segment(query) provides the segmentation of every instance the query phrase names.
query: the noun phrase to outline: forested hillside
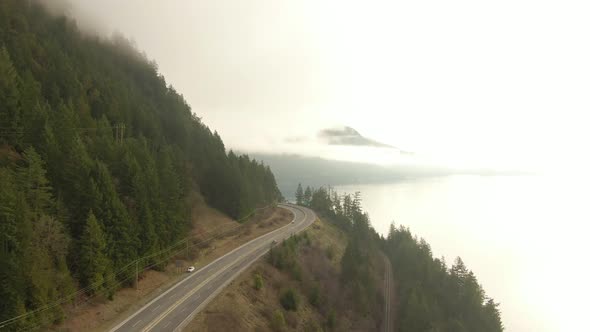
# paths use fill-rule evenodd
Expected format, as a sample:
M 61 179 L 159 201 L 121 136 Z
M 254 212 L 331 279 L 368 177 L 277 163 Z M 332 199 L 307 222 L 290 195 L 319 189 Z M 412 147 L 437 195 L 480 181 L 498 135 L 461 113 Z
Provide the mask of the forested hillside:
M 492 298 L 488 297 L 472 271 L 469 270 L 458 256 L 453 266 L 448 267 L 444 261 L 433 257 L 429 243 L 416 237 L 405 227 L 392 225 L 387 238 L 379 237 L 370 225 L 369 216 L 362 211 L 360 193 L 339 195 L 324 188 L 315 189 L 298 185 L 296 192 L 297 203 L 311 207 L 320 215 L 324 216 L 349 233 L 350 242 L 342 259 L 342 273 L 346 280 L 358 281 L 352 284 L 356 299 L 361 303 L 371 303 L 371 294 L 374 287 L 369 276 L 371 268 L 369 259 L 371 250 L 376 250 L 376 243 L 388 257 L 392 263 L 396 289 L 396 331 L 403 332 L 427 331 L 456 332 L 465 331 L 500 332 L 504 330 L 498 305 Z
M 246 156 L 227 153 L 220 137 L 204 125 L 183 99 L 157 71 L 157 66 L 119 36 L 107 41 L 81 34 L 72 20 L 48 15 L 36 1 L 2 0 L 0 4 L 0 322 L 31 312 L 36 313 L 10 322 L 7 329 L 38 328 L 62 318 L 63 312 L 60 305 L 52 305 L 80 287 L 88 294 L 99 293 L 109 298 L 118 286 L 131 283 L 132 269 L 124 269 L 138 258 L 156 253 L 187 234 L 189 224 L 190 193 L 201 192 L 208 204 L 237 219 L 257 207 L 282 198 L 269 167 Z M 153 265 L 159 256 L 153 254 L 143 265 Z
M 384 292 L 381 286 L 383 263 L 381 251 L 381 238 L 371 225 L 369 216 L 362 208 L 361 192 L 340 194 L 333 190 L 322 187 L 316 189 L 308 187 L 304 190 L 299 184 L 296 191 L 296 199 L 299 204 L 310 207 L 324 220 L 334 225 L 343 231 L 346 236 L 347 244 L 340 262 L 340 269 L 339 292 L 346 295 L 340 301 L 352 304 L 352 310 L 363 315 L 378 324 L 353 330 L 367 330 L 374 331 L 379 330 L 383 316 L 383 312 L 385 304 Z M 340 307 L 337 312 L 337 316 L 344 317 L 348 316 L 347 309 Z M 338 331 L 338 328 L 330 328 L 330 330 Z
M 396 227 L 392 226 L 384 245 L 385 250 L 393 265 L 397 284 L 397 293 L 399 305 L 398 314 L 398 332 L 425 331 L 429 330 L 455 332 L 468 331 L 497 332 L 503 331 L 503 326 L 498 305 L 492 298 L 488 297 L 472 271 L 468 270 L 461 258 L 457 257 L 453 265 L 448 267 L 445 261 L 432 257 L 430 246 L 423 239 L 419 240 L 405 227 Z
M 384 277 L 386 264 L 385 258 L 380 251 L 380 239 L 370 225 L 367 214 L 362 211 L 359 195 L 328 195 L 328 191 L 323 188 L 316 190 L 310 188 L 308 197 L 300 203 L 314 208 L 322 216 L 301 234 L 295 234 L 271 247 L 265 259 L 257 262 L 233 282 L 208 305 L 185 330 L 202 332 L 211 331 L 382 331 L 385 305 Z

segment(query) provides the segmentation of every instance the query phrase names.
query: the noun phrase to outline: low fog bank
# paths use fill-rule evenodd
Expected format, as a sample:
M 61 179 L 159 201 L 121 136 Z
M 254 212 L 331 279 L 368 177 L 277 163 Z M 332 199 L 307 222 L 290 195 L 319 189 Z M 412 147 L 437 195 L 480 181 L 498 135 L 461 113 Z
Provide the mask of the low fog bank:
M 279 188 L 285 197 L 292 200 L 298 183 L 307 186 L 315 187 L 324 186 L 334 186 L 356 184 L 364 184 L 387 183 L 410 180 L 425 177 L 434 177 L 456 175 L 521 175 L 526 173 L 515 171 L 497 171 L 489 169 L 455 169 L 451 168 L 421 165 L 395 165 L 385 166 L 365 163 L 330 160 L 317 157 L 309 157 L 298 155 L 249 153 L 250 156 L 270 166 L 276 178 Z
M 87 35 L 97 37 L 106 38 L 110 38 L 115 31 L 108 27 L 96 16 L 88 8 L 84 9 L 80 1 L 68 0 L 27 0 L 32 4 L 37 3 L 44 7 L 51 15 L 59 17 L 60 16 L 64 16 L 75 21 L 80 31 Z

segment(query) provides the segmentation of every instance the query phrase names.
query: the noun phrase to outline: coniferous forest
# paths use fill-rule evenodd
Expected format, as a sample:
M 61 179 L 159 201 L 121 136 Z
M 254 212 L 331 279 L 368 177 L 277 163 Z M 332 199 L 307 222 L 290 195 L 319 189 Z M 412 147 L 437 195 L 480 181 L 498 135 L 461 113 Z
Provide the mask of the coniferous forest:
M 36 1 L 4 0 L 0 2 L 0 322 L 29 313 L 26 318 L 15 321 L 7 328 L 11 330 L 37 328 L 63 319 L 64 295 L 80 289 L 89 294 L 98 293 L 110 298 L 118 287 L 132 283 L 129 263 L 159 251 L 185 236 L 190 226 L 190 194 L 199 191 L 208 204 L 234 218 L 240 218 L 255 208 L 282 199 L 270 168 L 246 156 L 227 152 L 219 135 L 208 128 L 158 72 L 157 66 L 122 37 L 114 37 L 107 40 L 81 33 L 73 20 L 49 15 Z
M 342 274 L 347 283 L 351 284 L 357 304 L 372 303 L 375 285 L 371 283 L 370 274 L 372 270 L 370 257 L 378 250 L 385 254 L 392 264 L 396 294 L 396 316 L 395 321 L 396 331 L 403 332 L 432 331 L 458 332 L 465 331 L 500 332 L 504 330 L 499 309 L 499 304 L 485 294 L 474 273 L 467 268 L 459 256 L 451 267 L 447 266 L 444 260 L 433 257 L 430 246 L 425 240 L 416 238 L 406 227 L 391 225 L 388 236 L 384 238 L 377 234 L 370 224 L 369 215 L 362 210 L 362 201 L 360 193 L 340 195 L 334 191 L 321 187 L 317 189 L 306 187 L 305 191 L 300 183 L 295 194 L 297 203 L 313 208 L 316 212 L 347 232 L 350 240 L 342 260 Z

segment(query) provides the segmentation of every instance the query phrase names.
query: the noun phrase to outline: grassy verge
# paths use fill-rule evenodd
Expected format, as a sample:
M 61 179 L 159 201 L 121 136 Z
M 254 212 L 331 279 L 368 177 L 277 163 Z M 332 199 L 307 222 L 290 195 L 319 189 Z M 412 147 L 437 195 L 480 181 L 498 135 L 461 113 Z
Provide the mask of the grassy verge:
M 101 299 L 93 299 L 87 302 L 79 300 L 77 305 L 66 308 L 68 318 L 61 324 L 52 328 L 53 331 L 105 331 L 147 303 L 184 277 L 185 266 L 193 265 L 198 269 L 235 248 L 259 236 L 289 223 L 293 217 L 289 211 L 276 207 L 271 207 L 258 210 L 247 220 L 240 223 L 231 219 L 215 210 L 208 207 L 201 201 L 197 201 L 192 212 L 193 227 L 191 245 L 189 251 L 171 259 L 162 271 L 148 270 L 141 275 L 136 289 L 132 288 L 124 288 L 118 291 L 112 301 Z M 177 267 L 177 262 L 181 264 L 181 268 Z

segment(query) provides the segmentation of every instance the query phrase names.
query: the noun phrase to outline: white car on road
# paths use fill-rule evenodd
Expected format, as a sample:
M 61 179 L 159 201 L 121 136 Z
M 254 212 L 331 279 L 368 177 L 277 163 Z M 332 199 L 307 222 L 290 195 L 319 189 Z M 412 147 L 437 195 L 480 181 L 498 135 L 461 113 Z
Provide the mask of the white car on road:
M 187 272 L 190 273 L 194 271 L 195 269 L 195 267 L 194 266 L 190 266 L 189 268 L 188 266 Z

